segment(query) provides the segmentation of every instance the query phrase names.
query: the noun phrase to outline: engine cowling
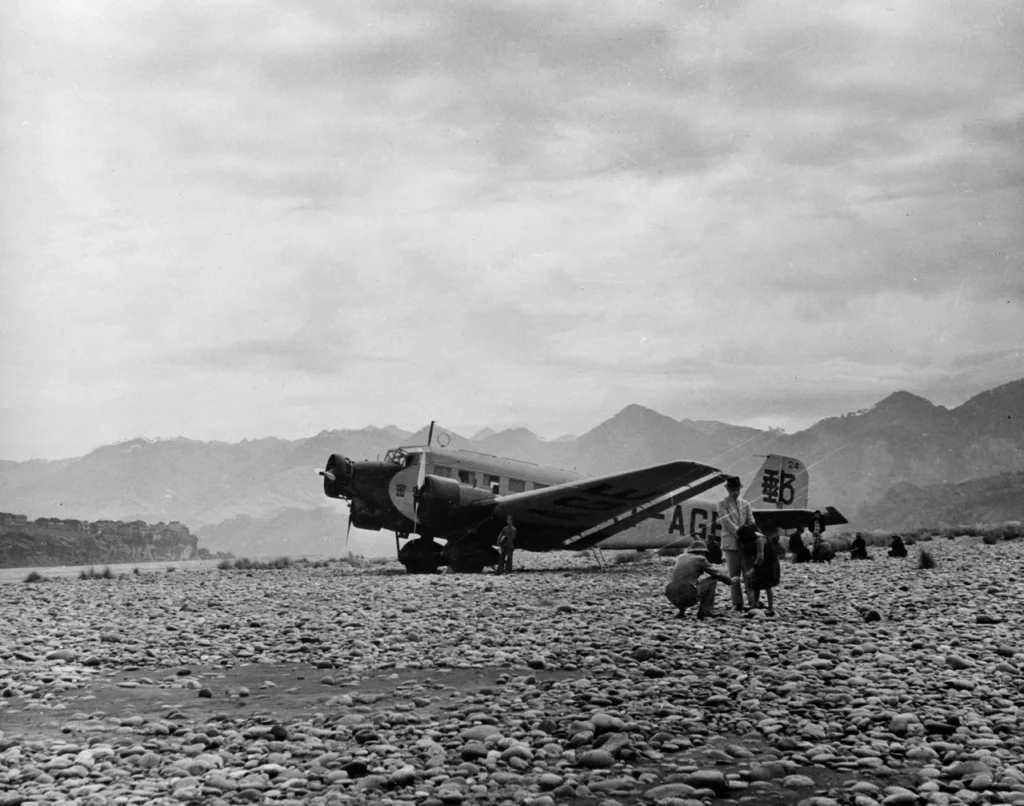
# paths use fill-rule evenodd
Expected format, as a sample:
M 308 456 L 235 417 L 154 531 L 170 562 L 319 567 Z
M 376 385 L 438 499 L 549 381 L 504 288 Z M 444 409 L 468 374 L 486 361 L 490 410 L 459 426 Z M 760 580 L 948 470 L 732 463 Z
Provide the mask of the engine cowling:
M 350 511 L 350 526 L 360 529 L 374 531 L 380 531 L 383 525 L 380 517 L 371 511 L 353 504 Z
M 454 479 L 431 475 L 426 475 L 420 488 L 417 507 L 417 516 L 420 523 L 431 531 L 442 535 L 446 528 L 457 526 L 467 513 L 466 509 L 474 503 L 496 498 L 495 494 L 489 491 L 463 485 Z
M 350 498 L 352 494 L 351 486 L 353 479 L 353 461 L 339 454 L 331 454 L 322 473 L 324 479 L 323 484 L 325 493 L 328 497 L 339 498 Z

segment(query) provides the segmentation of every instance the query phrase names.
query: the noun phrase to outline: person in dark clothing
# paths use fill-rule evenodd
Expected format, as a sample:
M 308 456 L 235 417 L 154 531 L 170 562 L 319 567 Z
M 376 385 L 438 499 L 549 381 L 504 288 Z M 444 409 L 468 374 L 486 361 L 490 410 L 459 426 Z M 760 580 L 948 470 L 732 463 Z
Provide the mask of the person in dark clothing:
M 498 544 L 500 555 L 497 573 L 512 573 L 513 554 L 515 546 L 516 530 L 514 524 L 513 517 L 509 515 L 505 526 L 500 533 L 498 539 Z
M 905 558 L 907 555 L 907 549 L 900 535 L 894 533 L 891 537 L 891 542 L 888 554 L 889 557 Z
M 805 563 L 810 561 L 811 557 L 810 553 L 803 542 L 802 536 L 804 528 L 800 527 L 789 537 L 789 550 L 793 557 L 793 563 Z
M 831 543 L 825 540 L 820 534 L 815 534 L 811 550 L 811 560 L 816 563 L 831 562 L 835 555 L 835 550 Z
M 820 510 L 815 510 L 808 525 L 808 528 L 813 538 L 817 538 L 824 534 L 825 528 L 824 519 Z
M 867 549 L 866 542 L 862 533 L 857 532 L 850 550 L 850 558 L 853 560 L 865 560 L 870 559 Z
M 713 564 L 721 564 L 724 560 L 724 555 L 722 551 L 720 540 L 713 536 L 709 536 L 706 542 L 708 547 L 706 556 L 708 561 Z
M 774 616 L 774 600 L 773 589 L 780 584 L 780 564 L 774 542 L 765 535 L 746 526 L 739 529 L 738 534 L 745 563 L 748 567 L 746 574 L 753 594 L 752 608 L 761 608 L 760 591 L 766 591 L 768 607 L 765 614 Z

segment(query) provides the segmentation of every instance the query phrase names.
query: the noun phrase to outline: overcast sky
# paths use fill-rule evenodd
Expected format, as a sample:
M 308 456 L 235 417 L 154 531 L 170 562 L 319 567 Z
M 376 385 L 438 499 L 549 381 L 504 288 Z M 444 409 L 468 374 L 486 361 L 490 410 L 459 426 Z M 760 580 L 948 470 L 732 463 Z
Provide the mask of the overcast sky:
M 14 1 L 0 11 L 0 459 L 65 458 L 123 438 L 177 436 L 230 441 L 271 435 L 295 439 L 329 429 L 395 424 L 413 431 L 434 418 L 469 435 L 478 427 L 525 426 L 543 436 L 582 433 L 634 402 L 667 415 L 796 430 L 907 389 L 946 407 L 1024 375 L 1024 9 L 1020 1 L 611 3 L 101 2 Z

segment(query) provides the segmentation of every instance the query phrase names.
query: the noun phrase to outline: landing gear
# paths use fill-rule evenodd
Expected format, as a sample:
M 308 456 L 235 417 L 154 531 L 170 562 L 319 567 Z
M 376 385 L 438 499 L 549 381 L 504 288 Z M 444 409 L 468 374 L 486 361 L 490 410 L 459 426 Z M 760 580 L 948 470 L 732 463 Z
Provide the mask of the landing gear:
M 405 567 L 409 574 L 432 574 L 437 572 L 442 562 L 442 547 L 434 541 L 432 537 L 419 537 L 405 543 L 398 552 L 398 559 Z
M 489 542 L 474 535 L 470 535 L 457 541 L 449 541 L 442 553 L 443 561 L 457 573 L 480 573 L 488 566 L 497 566 L 500 559 L 499 553 Z

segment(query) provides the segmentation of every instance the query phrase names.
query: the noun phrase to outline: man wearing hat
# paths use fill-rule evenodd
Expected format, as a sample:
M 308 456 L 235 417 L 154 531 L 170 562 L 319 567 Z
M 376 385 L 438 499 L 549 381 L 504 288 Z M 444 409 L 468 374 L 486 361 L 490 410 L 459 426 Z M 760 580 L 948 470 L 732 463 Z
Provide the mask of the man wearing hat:
M 756 525 L 749 503 L 740 497 L 742 485 L 740 479 L 734 475 L 726 478 L 727 495 L 717 504 L 718 522 L 722 528 L 721 546 L 727 566 L 727 571 L 734 581 L 731 588 L 731 598 L 734 608 L 739 611 L 744 611 L 743 596 L 743 588 L 747 593 L 747 602 L 752 607 L 754 603 L 753 593 L 745 573 L 749 568 L 745 567 L 740 544 L 740 529 L 747 527 L 756 532 Z M 742 587 L 739 579 L 743 580 Z
M 713 568 L 706 558 L 708 547 L 704 541 L 698 539 L 693 542 L 686 553 L 677 558 L 673 571 L 672 578 L 665 591 L 668 599 L 679 610 L 677 618 L 685 618 L 685 609 L 698 604 L 697 618 L 702 620 L 708 617 L 714 617 L 713 609 L 716 590 L 716 580 L 731 584 L 740 580 L 733 580 Z M 704 579 L 699 579 L 704 574 L 709 576 Z

